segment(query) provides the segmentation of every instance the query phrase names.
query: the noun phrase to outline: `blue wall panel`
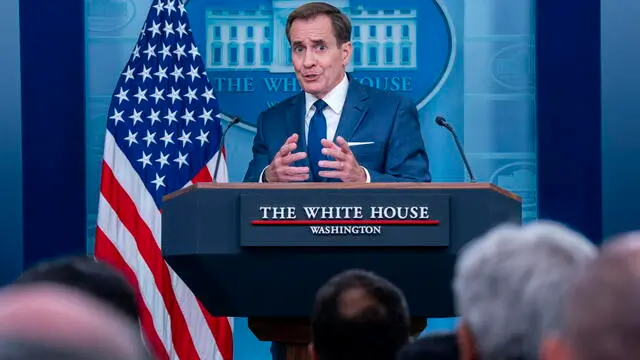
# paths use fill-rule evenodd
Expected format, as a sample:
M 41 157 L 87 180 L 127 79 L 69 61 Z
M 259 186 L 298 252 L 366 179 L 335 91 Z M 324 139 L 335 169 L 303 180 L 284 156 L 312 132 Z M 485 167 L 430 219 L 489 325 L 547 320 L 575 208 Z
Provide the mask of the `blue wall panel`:
M 539 217 L 560 221 L 582 232 L 595 242 L 599 242 L 602 237 L 600 123 L 601 104 L 600 93 L 600 0 L 561 1 L 553 0 L 536 0 L 537 137 L 538 181 L 538 203 Z
M 602 140 L 602 161 L 603 231 L 606 236 L 627 231 L 640 229 L 640 222 L 637 209 L 640 202 L 640 140 L 640 108 L 637 103 L 640 96 L 640 26 L 637 21 L 640 17 L 640 2 L 636 0 L 628 0 L 606 1 L 602 0 L 602 7 Z
M 85 252 L 85 225 L 84 98 L 85 67 L 84 60 L 84 0 L 44 1 L 29 0 L 20 2 L 22 125 L 24 255 L 24 267 L 44 259 L 62 255 Z
M 0 233 L 2 244 L 2 251 L 0 251 L 0 286 L 14 279 L 20 272 L 22 268 L 22 176 L 21 143 L 20 48 L 19 19 L 19 0 L 1 0 L 0 5 L 0 58 L 0 83 L 4 87 L 0 98 L 0 113 L 2 117 L 0 121 L 0 175 Z

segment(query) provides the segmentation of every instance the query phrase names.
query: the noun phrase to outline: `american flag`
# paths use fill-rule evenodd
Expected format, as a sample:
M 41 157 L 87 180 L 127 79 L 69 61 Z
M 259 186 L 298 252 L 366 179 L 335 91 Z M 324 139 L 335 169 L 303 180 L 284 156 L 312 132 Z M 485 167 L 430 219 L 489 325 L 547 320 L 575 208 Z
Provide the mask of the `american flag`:
M 108 113 L 102 169 L 95 249 L 95 257 L 118 267 L 139 290 L 142 328 L 147 342 L 160 359 L 202 359 L 233 360 L 232 318 L 211 316 L 185 284 L 161 257 L 161 216 L 163 196 L 196 182 L 211 182 L 217 157 L 224 153 L 220 147 L 221 126 L 219 105 L 207 76 L 204 63 L 193 38 L 184 4 L 179 0 L 154 0 L 135 47 L 117 83 Z M 227 182 L 227 173 L 225 161 L 221 161 L 216 182 Z

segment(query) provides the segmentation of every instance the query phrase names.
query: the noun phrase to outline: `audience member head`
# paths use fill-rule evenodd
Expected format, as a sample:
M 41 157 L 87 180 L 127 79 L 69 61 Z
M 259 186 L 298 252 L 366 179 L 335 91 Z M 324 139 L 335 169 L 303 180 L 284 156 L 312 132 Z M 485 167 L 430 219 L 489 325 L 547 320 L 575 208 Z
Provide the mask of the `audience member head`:
M 72 287 L 87 293 L 91 295 L 121 311 L 125 316 L 136 324 L 139 323 L 140 316 L 138 310 L 135 291 L 123 275 L 110 265 L 88 256 L 80 256 L 76 257 L 67 257 L 39 264 L 27 270 L 16 280 L 15 284 L 53 283 Z
M 349 270 L 334 276 L 320 288 L 317 294 L 311 320 L 312 335 L 311 354 L 317 360 L 392 360 L 403 345 L 408 342 L 410 334 L 410 323 L 406 301 L 402 292 L 387 280 L 370 272 L 359 270 Z
M 35 359 L 42 360 L 131 360 L 131 358 L 111 353 L 105 353 L 98 348 L 94 349 L 90 348 L 83 349 L 66 346 L 47 343 L 36 341 L 22 340 L 0 339 L 0 360 L 31 360 Z
M 619 236 L 604 244 L 596 261 L 583 271 L 570 290 L 565 303 L 565 315 L 562 328 L 557 336 L 552 336 L 545 345 L 542 359 L 548 360 L 616 360 L 640 358 L 640 343 L 637 338 L 640 333 L 640 231 Z
M 597 255 L 597 248 L 581 235 L 561 225 L 550 222 L 537 222 L 525 226 L 505 225 L 499 226 L 464 247 L 456 264 L 453 284 L 456 310 L 462 321 L 458 331 L 461 359 L 506 360 L 510 359 L 537 360 L 543 335 L 559 328 L 562 309 L 562 301 L 572 280 L 583 267 Z
M 0 291 L 0 340 L 5 341 L 22 341 L 73 350 L 95 352 L 103 355 L 134 360 L 147 358 L 147 353 L 136 327 L 119 311 L 85 292 L 66 286 L 50 283 L 35 283 L 23 286 L 10 286 Z

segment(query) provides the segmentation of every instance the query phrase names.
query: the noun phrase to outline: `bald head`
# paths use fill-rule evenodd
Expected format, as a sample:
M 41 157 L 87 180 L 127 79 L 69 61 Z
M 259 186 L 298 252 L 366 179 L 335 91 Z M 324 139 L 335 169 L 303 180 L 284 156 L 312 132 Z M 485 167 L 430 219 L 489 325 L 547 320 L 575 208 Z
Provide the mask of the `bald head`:
M 640 233 L 630 233 L 607 242 L 602 248 L 600 255 L 595 261 L 578 279 L 568 297 L 564 334 L 575 360 L 607 359 L 611 360 L 636 358 L 640 357 L 640 343 L 637 338 L 640 331 Z
M 134 326 L 116 310 L 81 292 L 63 286 L 48 284 L 13 286 L 0 291 L 0 339 L 11 339 L 38 342 L 81 349 L 90 349 L 131 359 L 143 359 L 144 349 L 141 339 Z

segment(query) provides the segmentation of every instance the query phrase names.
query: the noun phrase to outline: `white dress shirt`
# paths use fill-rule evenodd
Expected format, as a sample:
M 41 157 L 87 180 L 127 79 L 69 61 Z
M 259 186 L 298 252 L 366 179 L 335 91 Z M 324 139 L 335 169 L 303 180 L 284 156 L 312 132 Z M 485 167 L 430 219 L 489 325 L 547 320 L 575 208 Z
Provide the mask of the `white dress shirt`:
M 339 84 L 330 91 L 323 99 L 328 105 L 323 111 L 326 120 L 327 130 L 326 139 L 333 141 L 338 127 L 343 108 L 345 103 L 349 85 L 348 77 L 345 74 Z M 305 92 L 305 141 L 308 141 L 308 134 L 310 121 L 315 112 L 314 104 L 318 99 L 313 95 Z M 370 175 L 367 169 L 363 167 L 366 175 L 366 182 L 370 184 Z M 263 175 L 266 168 L 264 168 L 260 176 L 259 182 L 262 182 Z
M 339 122 L 346 99 L 349 84 L 346 74 L 340 83 L 326 95 L 323 99 L 328 105 L 323 111 L 326 121 L 326 125 L 327 131 L 326 138 L 333 141 Z M 308 141 L 308 132 L 311 119 L 315 113 L 314 103 L 318 100 L 315 96 L 305 92 L 305 140 Z

